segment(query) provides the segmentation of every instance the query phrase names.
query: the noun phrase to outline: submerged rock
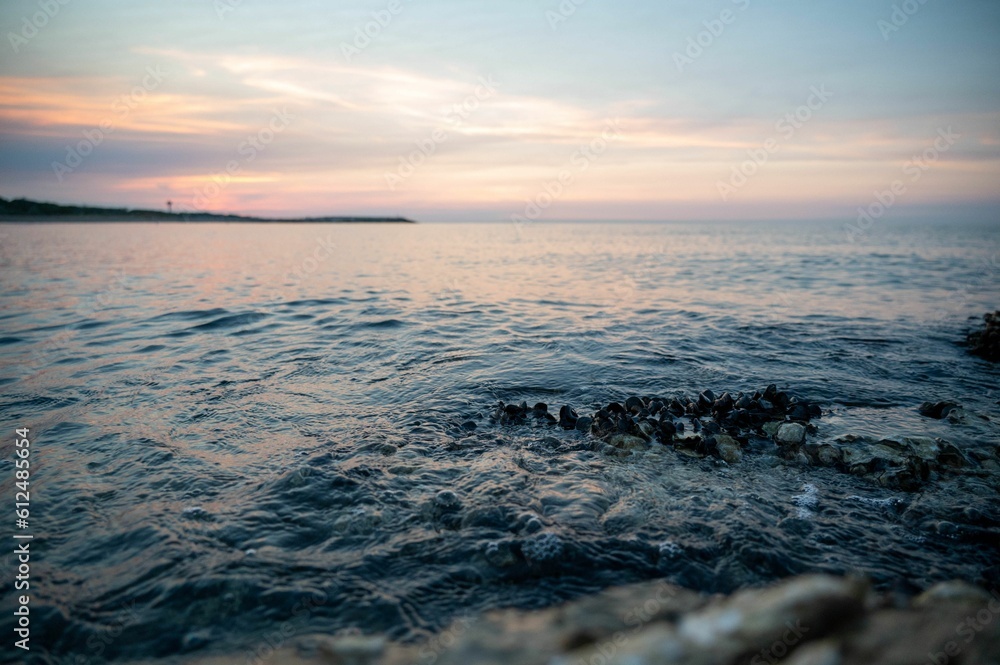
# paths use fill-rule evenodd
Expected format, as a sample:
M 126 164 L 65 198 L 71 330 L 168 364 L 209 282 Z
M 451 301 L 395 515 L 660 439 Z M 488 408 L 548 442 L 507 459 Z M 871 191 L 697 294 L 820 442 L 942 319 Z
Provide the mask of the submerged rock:
M 935 419 L 942 419 L 948 416 L 954 410 L 961 408 L 957 403 L 943 401 L 938 403 L 924 402 L 919 408 L 919 412 L 924 416 Z
M 617 448 L 625 450 L 648 450 L 650 446 L 645 439 L 627 434 L 617 434 L 612 436 L 608 440 L 609 444 Z
M 719 435 L 715 437 L 716 445 L 716 454 L 722 459 L 728 463 L 733 464 L 740 462 L 742 459 L 742 452 L 738 442 L 728 435 Z

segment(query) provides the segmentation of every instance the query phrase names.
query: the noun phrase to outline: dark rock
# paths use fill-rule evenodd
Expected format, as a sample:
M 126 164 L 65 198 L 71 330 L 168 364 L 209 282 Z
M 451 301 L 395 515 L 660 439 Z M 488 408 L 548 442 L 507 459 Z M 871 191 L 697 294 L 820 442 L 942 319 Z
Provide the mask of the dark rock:
M 967 339 L 970 352 L 992 362 L 1000 362 L 1000 310 L 984 315 L 985 326 L 981 329 L 970 332 Z
M 476 431 L 477 427 L 477 423 L 473 421 L 465 421 L 461 426 L 462 429 L 468 432 Z
M 565 429 L 574 429 L 579 416 L 572 408 L 565 404 L 560 410 L 559 425 Z
M 636 414 L 646 406 L 639 397 L 635 396 L 631 396 L 626 400 L 625 405 L 626 410 L 631 413 Z
M 670 443 L 677 432 L 677 427 L 670 419 L 662 419 L 659 424 L 659 429 L 661 440 L 664 444 Z
M 608 405 L 607 410 L 610 414 L 623 415 L 626 413 L 626 409 L 620 404 L 616 402 L 613 402 Z
M 543 414 L 548 412 L 548 408 L 547 404 L 539 402 L 535 405 L 533 409 L 537 414 Z
M 791 406 L 786 415 L 792 420 L 803 422 L 807 422 L 810 418 L 810 413 L 807 405 L 799 403 Z
M 777 390 L 777 386 L 774 384 L 770 384 L 761 394 L 763 398 L 769 400 L 773 400 L 778 391 Z
M 713 406 L 713 412 L 717 414 L 725 414 L 734 409 L 735 403 L 731 395 L 727 392 L 726 392 L 716 400 Z
M 577 430 L 585 433 L 590 432 L 592 426 L 594 422 L 593 418 L 587 417 L 580 417 L 576 422 L 575 427 Z
M 749 408 L 753 400 L 750 396 L 741 393 L 741 394 L 734 404 L 736 408 L 745 410 Z
M 926 417 L 937 419 L 944 419 L 953 410 L 960 408 L 959 405 L 953 402 L 942 401 L 937 403 L 925 402 L 919 407 L 919 412 Z

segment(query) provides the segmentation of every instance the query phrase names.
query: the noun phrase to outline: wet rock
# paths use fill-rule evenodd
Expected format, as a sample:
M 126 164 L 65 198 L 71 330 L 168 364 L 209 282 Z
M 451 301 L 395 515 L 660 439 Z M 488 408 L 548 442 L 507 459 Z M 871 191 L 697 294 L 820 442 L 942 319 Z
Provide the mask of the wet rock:
M 640 398 L 635 396 L 630 396 L 626 401 L 624 406 L 625 406 L 626 411 L 636 414 L 645 406 L 643 402 Z
M 616 448 L 624 450 L 649 450 L 649 444 L 643 439 L 639 437 L 627 434 L 615 434 L 608 439 L 608 443 Z
M 565 429 L 573 429 L 575 428 L 578 417 L 577 413 L 570 407 L 567 405 L 560 408 L 559 425 Z
M 953 402 L 942 401 L 937 403 L 925 402 L 919 407 L 919 412 L 926 417 L 937 419 L 942 419 L 948 416 L 951 411 L 960 408 L 959 405 Z
M 593 424 L 593 419 L 589 417 L 580 417 L 576 422 L 575 427 L 578 431 L 585 432 L 585 433 L 590 431 Z
M 764 434 L 768 436 L 773 437 L 777 434 L 778 429 L 784 424 L 782 421 L 772 421 L 764 424 L 761 428 Z
M 742 459 L 742 452 L 738 443 L 731 437 L 724 434 L 720 434 L 715 437 L 716 446 L 715 447 L 715 454 L 728 463 L 733 464 L 740 462 Z
M 662 443 L 667 444 L 671 443 L 678 430 L 675 424 L 670 420 L 665 418 L 659 422 L 659 429 L 660 439 Z
M 461 426 L 462 430 L 469 432 L 474 432 L 477 428 L 477 423 L 473 421 L 465 421 Z
M 779 445 L 786 446 L 796 446 L 800 445 L 805 441 L 806 435 L 806 427 L 799 423 L 783 423 L 778 427 L 775 433 L 775 439 Z
M 989 313 L 984 316 L 984 327 L 969 333 L 967 339 L 970 352 L 992 362 L 1000 362 L 1000 310 L 993 313 Z
M 731 395 L 727 391 L 714 402 L 712 410 L 717 415 L 726 414 L 735 407 L 735 403 Z

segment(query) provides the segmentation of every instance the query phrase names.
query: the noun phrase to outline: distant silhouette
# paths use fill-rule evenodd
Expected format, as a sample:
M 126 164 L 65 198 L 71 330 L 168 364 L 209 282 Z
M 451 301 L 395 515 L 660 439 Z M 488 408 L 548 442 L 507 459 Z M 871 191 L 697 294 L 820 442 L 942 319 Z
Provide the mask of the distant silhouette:
M 171 214 L 172 212 L 172 201 L 168 200 L 166 203 L 166 204 L 168 208 L 168 214 Z

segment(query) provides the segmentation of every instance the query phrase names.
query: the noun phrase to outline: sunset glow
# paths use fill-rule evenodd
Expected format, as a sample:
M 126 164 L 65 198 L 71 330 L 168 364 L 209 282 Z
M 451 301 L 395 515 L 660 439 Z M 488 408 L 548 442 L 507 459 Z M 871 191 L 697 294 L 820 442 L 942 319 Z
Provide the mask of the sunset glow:
M 900 176 L 909 184 L 900 212 L 928 206 L 980 213 L 996 205 L 1000 168 L 999 60 L 995 50 L 1000 11 L 990 3 L 929 4 L 897 31 L 884 31 L 893 3 L 852 1 L 822 10 L 783 3 L 784 11 L 753 3 L 582 3 L 569 17 L 539 3 L 515 2 L 482 11 L 496 15 L 466 26 L 445 2 L 406 3 L 387 25 L 370 28 L 380 3 L 355 3 L 350 10 L 317 5 L 294 7 L 275 2 L 137 4 L 124 11 L 114 3 L 65 4 L 28 40 L 21 35 L 38 6 L 17 0 L 0 7 L 7 51 L 0 65 L 0 195 L 64 202 L 161 208 L 171 198 L 177 209 L 276 215 L 403 214 L 427 220 L 501 220 L 518 213 L 568 171 L 567 184 L 540 213 L 539 219 L 642 219 L 796 217 L 846 217 Z M 900 175 L 949 128 L 959 139 L 919 164 L 920 178 Z M 797 43 L 801 60 L 777 59 L 767 45 L 776 39 Z M 718 37 L 701 35 L 726 6 L 735 18 Z M 599 139 L 610 121 L 617 121 L 621 133 L 603 146 Z

